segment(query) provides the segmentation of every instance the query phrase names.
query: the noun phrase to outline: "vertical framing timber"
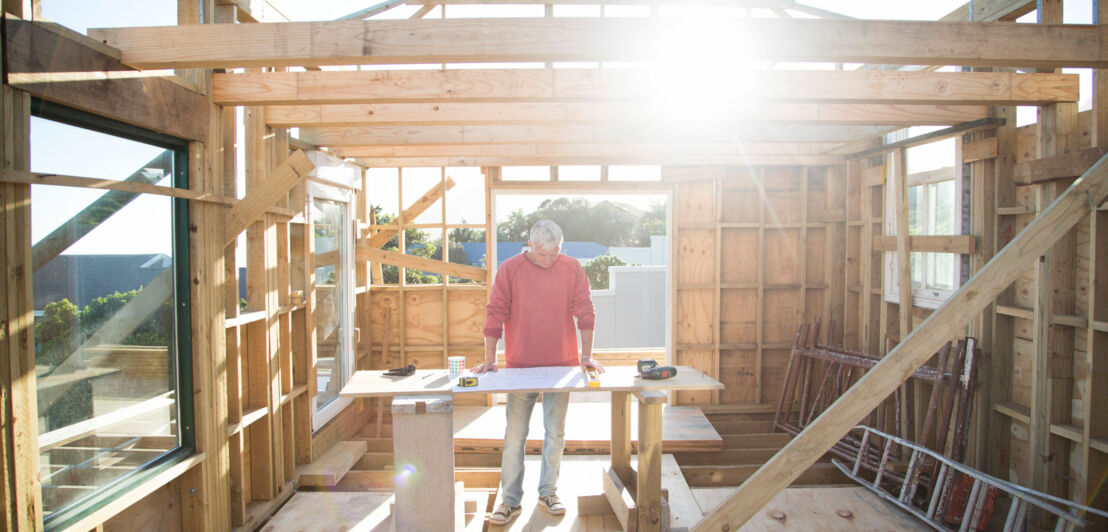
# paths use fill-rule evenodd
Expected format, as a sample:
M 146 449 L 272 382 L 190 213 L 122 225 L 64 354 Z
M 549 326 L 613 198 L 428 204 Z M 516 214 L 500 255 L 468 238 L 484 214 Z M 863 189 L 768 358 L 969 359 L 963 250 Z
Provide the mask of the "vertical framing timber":
M 845 168 L 840 165 L 826 168 L 824 213 L 825 231 L 825 247 L 823 281 L 826 286 L 824 316 L 830 319 L 838 318 L 834 338 L 829 339 L 830 343 L 844 346 L 845 324 L 846 316 L 855 312 L 847 312 L 846 295 L 848 288 L 845 270 L 849 268 L 847 257 L 847 235 L 849 230 L 846 205 L 848 194 L 845 178 Z M 839 276 L 833 273 L 841 268 L 844 274 Z
M 193 391 L 193 406 L 194 431 L 196 452 L 205 453 L 205 460 L 182 476 L 180 487 L 183 528 L 193 530 L 228 530 L 232 520 L 229 443 L 226 430 L 228 422 L 228 377 L 225 317 L 229 309 L 237 312 L 237 296 L 230 301 L 224 288 L 228 278 L 223 241 L 225 208 L 205 202 L 194 202 L 190 207 L 190 265 L 191 279 Z M 228 143 L 224 129 L 226 118 L 218 107 L 210 103 L 209 143 L 191 143 L 189 147 L 189 184 L 191 190 L 224 195 L 234 181 L 233 151 L 227 152 Z M 179 23 L 213 23 L 214 2 L 207 0 L 203 2 L 178 2 Z M 210 98 L 212 73 L 207 70 L 195 72 L 198 88 Z M 230 133 L 232 147 L 234 129 Z M 233 258 L 229 268 L 234 268 Z
M 797 309 L 797 323 L 808 323 L 807 312 L 807 293 L 808 289 L 807 270 L 808 212 L 808 189 L 810 181 L 810 172 L 814 169 L 810 167 L 800 167 L 800 187 L 799 194 L 800 226 L 798 233 L 797 251 L 798 255 L 799 295 Z
M 994 239 L 996 221 L 995 200 L 995 157 L 965 163 L 964 150 L 958 150 L 959 156 L 955 163 L 958 170 L 962 172 L 963 180 L 970 192 L 970 233 L 976 237 L 977 245 L 970 259 L 971 275 L 982 268 L 994 254 Z M 985 470 L 990 447 L 986 443 L 992 438 L 987 431 L 990 403 L 980 400 L 975 402 L 972 425 L 975 429 L 971 434 L 973 443 L 970 447 L 969 461 L 978 469 Z M 984 353 L 993 353 L 993 325 L 995 314 L 995 304 L 986 305 L 981 316 L 971 322 L 968 331 L 968 335 L 977 338 Z M 988 398 L 988 388 L 992 385 L 994 362 L 990 357 L 980 357 L 978 374 L 985 377 L 978 379 L 978 385 Z M 996 131 L 987 131 L 965 136 L 963 140 L 964 144 L 995 137 Z
M 911 276 L 911 266 L 909 244 L 909 212 L 907 174 L 906 167 L 907 159 L 906 148 L 901 148 L 893 152 L 893 163 L 894 175 L 893 179 L 895 194 L 896 229 L 899 299 L 898 307 L 899 315 L 899 339 L 906 338 L 911 329 L 911 314 L 913 303 Z
M 449 276 L 444 273 L 441 277 L 442 284 L 441 299 L 442 323 L 442 368 L 448 368 L 449 346 L 449 296 L 448 292 Z M 441 167 L 440 172 L 440 185 L 442 192 L 440 199 L 441 215 L 441 235 L 440 239 L 441 253 L 442 262 L 449 262 L 449 253 L 448 232 L 446 227 L 447 217 L 447 202 L 446 167 Z
M 864 248 L 860 244 L 864 227 L 864 214 L 860 207 L 864 188 L 861 182 L 861 160 L 853 159 L 847 162 L 846 174 L 844 210 L 845 228 L 845 267 L 842 275 L 843 279 L 842 296 L 844 304 L 843 327 L 843 346 L 849 349 L 861 350 L 861 332 L 862 326 L 861 313 L 852 310 L 863 308 L 864 289 L 865 284 L 861 269 Z M 857 210 L 857 219 L 854 218 Z
M 1032 368 L 1029 443 L 1030 453 L 1031 487 L 1058 496 L 1067 497 L 1070 442 L 1050 431 L 1053 425 L 1069 424 L 1073 377 L 1073 328 L 1054 322 L 1055 315 L 1072 315 L 1076 296 L 1074 259 L 1076 252 L 1075 230 L 1069 230 L 1035 265 L 1034 333 L 1035 353 Z M 1077 150 L 1077 103 L 1058 103 L 1040 107 L 1039 117 L 1039 154 L 1042 159 Z M 1038 213 L 1042 213 L 1051 202 L 1063 192 L 1068 183 L 1049 182 L 1039 186 L 1036 197 Z
M 1084 471 L 1078 483 L 1078 493 L 1072 494 L 1078 499 L 1093 507 L 1102 508 L 1108 506 L 1108 490 L 1103 489 L 1099 479 L 1108 478 L 1108 456 L 1103 445 L 1093 448 L 1094 441 L 1108 444 L 1108 370 L 1108 213 L 1098 209 L 1092 212 L 1089 219 L 1089 270 L 1086 287 L 1088 321 L 1086 333 L 1086 361 L 1088 365 L 1085 378 L 1085 421 L 1081 448 Z M 1093 147 L 1108 147 L 1108 70 L 1093 70 Z M 1108 1 L 1094 0 L 1094 23 L 1101 24 L 1108 20 Z M 1106 520 L 1098 520 L 1092 526 L 1103 528 L 1108 527 Z
M 293 285 L 304 292 L 303 302 L 292 314 L 292 373 L 294 387 L 305 386 L 305 391 L 293 399 L 295 447 L 295 460 L 297 464 L 311 463 L 313 457 L 312 440 L 312 398 L 317 395 L 316 362 L 316 330 L 314 322 L 316 295 L 314 277 L 314 243 L 309 222 L 290 225 L 291 270 Z
M 875 341 L 875 334 L 877 330 L 877 318 L 874 307 L 873 294 L 875 273 L 883 270 L 875 267 L 873 244 L 874 238 L 874 224 L 878 222 L 875 215 L 874 195 L 874 188 L 880 188 L 863 181 L 861 185 L 861 203 L 862 229 L 860 250 L 861 258 L 861 300 L 862 304 L 861 321 L 861 348 L 863 352 L 873 353 L 878 350 L 880 343 Z M 885 172 L 885 167 L 881 167 L 882 176 Z
M 37 397 L 34 388 L 35 355 L 34 350 L 32 284 L 32 258 L 30 237 L 31 207 L 30 184 L 0 183 L 0 262 L 5 276 L 0 287 L 0 383 L 0 421 L 3 425 L 0 455 L 3 460 L 0 486 L 6 518 L 4 522 L 6 530 L 41 530 L 43 518 L 38 454 Z M 30 96 L 5 85 L 0 88 L 0 115 L 2 119 L 2 162 L 4 169 L 29 170 L 30 157 L 29 148 Z
M 406 347 L 407 333 L 406 296 L 405 292 L 406 282 L 406 268 L 397 265 L 398 277 L 397 299 L 399 336 L 398 344 L 399 350 L 399 367 L 408 364 Z M 398 211 L 396 219 L 397 227 L 398 251 L 406 255 L 406 232 L 405 227 L 407 223 L 404 213 L 403 190 L 403 178 L 404 168 L 398 168 L 397 177 L 397 201 Z
M 270 317 L 274 309 L 270 308 L 268 269 L 268 231 L 272 217 L 268 213 L 247 228 L 247 308 L 252 311 L 263 311 L 267 318 L 263 321 L 246 324 L 247 357 L 245 361 L 250 409 L 265 408 L 266 414 L 247 428 L 250 462 L 251 499 L 265 501 L 276 497 L 277 479 L 274 468 L 276 450 L 273 435 L 273 398 L 269 333 Z M 268 163 L 264 143 L 266 128 L 263 107 L 249 107 L 244 110 L 245 124 L 245 169 L 247 193 L 263 186 Z
M 1015 317 L 993 312 L 992 355 L 988 357 L 989 372 L 984 380 L 988 424 L 984 426 L 987 436 L 984 444 L 987 449 L 987 461 L 984 466 L 986 472 L 1001 478 L 1009 478 L 1012 438 L 1010 417 L 996 410 L 995 406 L 1012 400 L 1013 350 L 1015 335 Z M 1000 214 L 1002 208 L 1016 206 L 1013 170 L 1017 152 L 1016 107 L 994 107 L 993 116 L 1006 119 L 1006 125 L 996 128 L 997 154 L 992 172 L 994 210 L 997 214 L 993 233 L 984 235 L 983 239 L 991 240 L 993 250 L 998 253 L 1013 236 L 1016 229 L 1016 216 Z M 999 294 L 993 306 L 1010 305 L 1014 302 L 1014 286 L 1009 286 Z
M 723 189 L 726 172 L 713 181 L 715 205 L 713 235 L 715 255 L 713 262 L 713 299 L 711 324 L 714 324 L 712 333 L 713 337 L 713 356 L 711 370 L 711 376 L 716 379 L 720 377 L 722 353 L 721 348 L 722 329 L 721 325 L 722 313 L 722 289 L 721 285 L 722 275 L 722 257 Z M 720 390 L 712 390 L 711 395 L 711 403 L 717 406 L 720 402 Z M 602 175 L 606 180 L 607 174 Z M 605 171 L 608 166 L 604 166 Z
M 761 404 L 769 401 L 765 396 L 764 384 L 765 326 L 765 311 L 766 245 L 765 241 L 766 205 L 768 198 L 766 188 L 766 171 L 762 168 L 751 169 L 751 174 L 757 191 L 758 203 L 757 255 L 756 264 L 756 293 L 757 302 L 755 312 L 756 331 L 755 386 L 755 398 L 757 403 Z

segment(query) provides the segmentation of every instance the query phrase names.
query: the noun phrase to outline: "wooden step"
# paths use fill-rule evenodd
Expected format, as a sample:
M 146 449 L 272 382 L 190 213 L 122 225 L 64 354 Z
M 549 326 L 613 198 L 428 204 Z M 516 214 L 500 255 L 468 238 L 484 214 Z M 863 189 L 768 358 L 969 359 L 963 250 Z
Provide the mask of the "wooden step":
M 366 452 L 367 448 L 366 441 L 343 441 L 337 443 L 322 456 L 310 464 L 297 467 L 299 486 L 304 487 L 335 487 L 343 477 Z

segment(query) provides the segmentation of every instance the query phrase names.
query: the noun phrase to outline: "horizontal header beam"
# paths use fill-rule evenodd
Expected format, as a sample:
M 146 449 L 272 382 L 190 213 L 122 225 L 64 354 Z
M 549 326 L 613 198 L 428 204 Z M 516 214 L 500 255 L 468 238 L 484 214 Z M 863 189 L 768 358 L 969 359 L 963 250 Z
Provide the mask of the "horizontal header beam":
M 653 105 L 621 102 L 526 102 L 504 103 L 466 102 L 431 103 L 353 104 L 268 106 L 265 114 L 268 125 L 275 127 L 334 127 L 368 125 L 491 125 L 580 123 L 641 121 L 655 117 L 664 117 L 665 113 Z M 951 125 L 988 117 L 986 106 L 892 105 L 888 104 L 748 103 L 728 107 L 703 120 L 714 122 L 772 122 L 835 125 Z
M 691 25 L 677 19 L 641 18 L 535 18 L 378 20 L 249 24 L 213 24 L 88 30 L 89 36 L 121 50 L 123 62 L 137 68 L 216 68 L 391 64 L 577 61 L 644 61 L 679 65 L 692 58 L 717 57 L 719 62 L 809 62 L 1058 68 L 1065 67 L 1108 68 L 1104 26 L 1073 25 L 821 19 L 714 19 Z
M 402 158 L 355 158 L 354 162 L 364 167 L 382 167 L 386 168 L 407 167 L 477 167 L 500 166 L 570 166 L 653 165 L 709 166 L 730 165 L 783 166 L 830 166 L 843 164 L 843 158 L 833 155 L 739 155 L 717 154 L 656 154 L 644 153 L 638 155 L 602 156 L 433 156 Z M 641 186 L 628 184 L 627 188 L 641 191 Z
M 724 87 L 719 80 L 677 79 L 662 78 L 652 71 L 623 69 L 458 69 L 442 70 L 342 71 L 239 73 L 214 74 L 214 102 L 223 105 L 256 105 L 370 103 L 520 102 L 629 102 L 649 106 L 654 116 L 679 116 L 690 111 L 712 117 L 756 102 L 948 105 L 1035 105 L 1063 101 L 1077 101 L 1080 93 L 1077 74 L 986 72 L 813 71 L 758 70 L 732 77 Z
M 476 125 L 454 126 L 371 126 L 336 128 L 300 128 L 300 138 L 314 145 L 331 148 L 341 146 L 453 144 L 481 143 L 581 143 L 604 142 L 759 142 L 842 143 L 884 132 L 886 128 L 875 126 L 829 126 L 742 124 L 711 126 L 695 124 L 683 128 L 658 125 L 652 127 L 641 124 L 587 124 L 583 125 L 510 125 L 496 126 Z

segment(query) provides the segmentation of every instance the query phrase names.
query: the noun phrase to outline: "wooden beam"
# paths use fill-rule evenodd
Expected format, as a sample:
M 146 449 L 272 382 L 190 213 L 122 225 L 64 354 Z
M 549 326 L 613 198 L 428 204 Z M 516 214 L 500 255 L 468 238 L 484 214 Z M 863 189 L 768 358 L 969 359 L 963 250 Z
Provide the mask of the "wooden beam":
M 121 63 L 117 52 L 91 39 L 53 23 L 26 21 L 8 14 L 5 18 L 4 47 L 6 83 L 46 100 L 189 140 L 206 140 L 208 119 L 207 97 L 174 80 L 171 73 L 138 73 Z
M 252 223 L 265 214 L 266 210 L 289 191 L 293 186 L 302 181 L 313 168 L 312 163 L 302 151 L 297 150 L 288 159 L 275 169 L 267 179 L 264 186 L 257 187 L 226 213 L 226 220 L 223 238 L 224 246 L 235 240 L 240 232 L 244 230 Z
M 1035 10 L 1036 6 L 1036 0 L 975 0 L 970 3 L 970 20 L 977 22 L 986 21 L 1014 21 L 1020 17 Z
M 471 266 L 451 263 L 410 255 L 406 255 L 395 252 L 369 248 L 363 245 L 358 247 L 356 259 L 393 265 L 399 268 L 409 268 L 427 272 L 436 273 L 483 282 L 487 281 L 487 270 Z
M 445 196 L 445 192 L 451 189 L 455 184 L 452 178 L 448 177 L 444 182 L 439 182 L 404 210 L 402 217 L 403 220 L 414 220 L 427 209 Z M 366 241 L 365 245 L 373 249 L 380 248 L 399 233 L 397 229 L 383 228 L 377 233 L 370 237 Z M 322 257 L 316 260 L 323 260 Z
M 1056 156 L 1042 158 L 1015 164 L 1013 168 L 1015 185 L 1033 185 L 1061 179 L 1071 179 L 1082 174 L 1108 151 L 1106 147 L 1093 147 Z
M 266 114 L 268 124 L 275 127 L 330 127 L 372 125 L 492 125 L 590 123 L 620 121 L 642 122 L 644 117 L 657 115 L 656 107 L 643 103 L 609 102 L 526 102 L 500 103 L 444 101 L 432 103 L 353 104 L 268 106 Z M 983 106 L 960 105 L 836 104 L 812 103 L 772 104 L 739 102 L 719 110 L 719 114 L 696 121 L 705 122 L 772 122 L 831 125 L 952 125 L 987 117 L 987 108 Z M 692 120 L 677 116 L 673 119 L 678 122 Z
M 908 238 L 908 251 L 913 252 L 927 252 L 969 254 L 974 253 L 976 248 L 976 237 L 971 235 L 930 236 L 920 235 L 913 235 Z M 879 251 L 897 251 L 897 236 L 873 236 L 873 249 Z
M 687 49 L 694 33 L 675 27 L 671 20 L 650 18 L 534 18 L 490 19 L 381 20 L 90 29 L 89 36 L 121 50 L 123 62 L 137 68 L 215 68 L 307 66 L 367 64 L 539 62 L 554 61 L 634 61 L 664 59 L 666 50 Z M 1108 51 L 1094 44 L 1104 41 L 1104 30 L 1096 26 L 860 20 L 774 19 L 720 19 L 695 28 L 695 42 L 711 43 L 709 52 L 727 50 L 743 61 L 795 61 L 1056 68 L 1065 67 L 1103 67 L 1108 64 Z
M 836 155 L 806 155 L 788 156 L 758 155 L 744 156 L 740 155 L 684 154 L 666 155 L 646 153 L 636 155 L 576 157 L 572 156 L 536 156 L 532 157 L 518 156 L 434 156 L 403 158 L 357 158 L 353 161 L 360 166 L 389 168 L 400 167 L 433 167 L 544 166 L 567 165 L 717 165 L 796 166 L 827 166 L 842 164 L 842 158 Z
M 724 526 L 736 530 L 825 453 L 860 420 L 899 386 L 949 339 L 949 331 L 970 321 L 1004 289 L 1018 277 L 1024 267 L 1048 250 L 1053 244 L 1108 197 L 1108 160 L 1102 159 L 1065 191 L 920 326 L 903 339 L 871 370 L 740 487 L 733 495 L 710 512 L 693 530 L 699 532 L 718 531 Z
M 647 143 L 615 142 L 611 143 L 479 143 L 457 144 L 368 146 L 337 147 L 331 151 L 339 157 L 360 158 L 471 157 L 548 157 L 552 158 L 573 157 L 633 158 L 647 152 L 671 156 L 686 155 L 783 156 L 805 156 L 822 155 L 824 151 L 838 145 L 834 143 L 808 143 L 804 144 L 757 142 L 740 143 L 734 142 L 665 142 Z
M 368 126 L 345 128 L 300 128 L 300 138 L 327 148 L 343 146 L 454 144 L 477 143 L 565 143 L 620 142 L 780 142 L 823 143 L 846 142 L 877 132 L 874 127 L 858 126 L 828 126 L 766 125 L 760 124 L 711 127 L 701 125 L 683 128 L 618 124 L 589 125 L 445 126 Z
M 711 98 L 708 104 L 688 100 L 703 92 L 702 81 L 691 80 L 672 86 L 654 71 L 623 69 L 452 69 L 444 70 L 371 70 L 355 71 L 215 73 L 213 95 L 217 104 L 228 105 L 282 105 L 386 103 L 426 103 L 444 105 L 449 102 L 597 102 L 636 101 L 650 117 L 676 120 L 701 105 L 705 116 L 731 113 L 729 106 L 741 109 L 753 102 L 924 105 L 1034 105 L 1058 101 L 1075 101 L 1079 98 L 1078 76 L 1072 74 L 993 72 L 939 72 L 756 70 L 746 71 L 744 80 L 723 96 Z

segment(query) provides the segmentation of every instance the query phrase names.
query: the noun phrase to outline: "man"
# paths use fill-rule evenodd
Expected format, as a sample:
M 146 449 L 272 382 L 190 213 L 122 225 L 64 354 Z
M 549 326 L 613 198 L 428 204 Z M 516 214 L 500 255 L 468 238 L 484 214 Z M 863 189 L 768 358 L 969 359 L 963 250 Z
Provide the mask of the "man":
M 485 327 L 485 362 L 472 370 L 477 374 L 497 370 L 496 348 L 503 326 L 506 352 L 506 367 L 575 366 L 603 371 L 602 365 L 591 358 L 595 315 L 587 278 L 578 260 L 560 253 L 563 237 L 561 227 L 549 220 L 540 220 L 529 231 L 529 250 L 501 263 L 492 288 Z M 490 518 L 490 523 L 500 525 L 508 522 L 522 511 L 525 443 L 530 417 L 539 393 L 509 393 L 506 411 L 507 423 L 502 458 L 502 484 L 503 501 Z M 564 445 L 564 428 L 569 399 L 569 392 L 544 393 L 542 403 L 545 431 L 538 499 L 545 510 L 555 515 L 564 514 L 565 508 L 555 492 Z M 580 358 L 578 354 L 575 329 L 580 331 Z

